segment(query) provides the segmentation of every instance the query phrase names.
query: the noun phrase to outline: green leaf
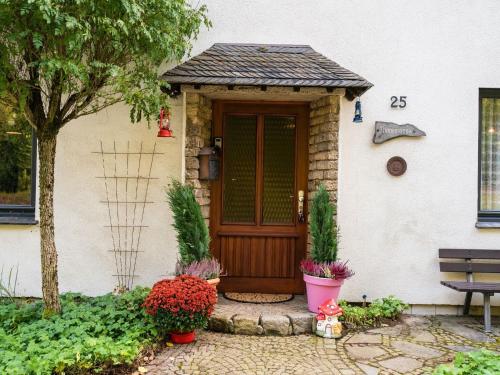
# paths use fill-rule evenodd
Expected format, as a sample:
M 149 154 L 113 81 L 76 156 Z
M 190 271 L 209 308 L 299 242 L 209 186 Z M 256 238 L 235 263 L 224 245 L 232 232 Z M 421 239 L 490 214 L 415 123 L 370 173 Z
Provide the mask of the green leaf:
M 68 294 L 61 296 L 64 314 L 53 316 L 49 319 L 41 320 L 43 306 L 39 302 L 18 306 L 14 304 L 0 304 L 0 373 L 29 375 L 34 374 L 67 373 L 89 373 L 89 369 L 96 370 L 104 368 L 110 364 L 132 363 L 144 348 L 157 338 L 156 329 L 151 317 L 145 313 L 141 306 L 148 292 L 148 288 L 137 288 L 120 296 L 107 295 L 94 298 L 85 297 L 77 294 Z M 116 315 L 116 319 L 109 318 Z
M 0 94 L 7 93 L 20 105 L 23 97 L 42 94 L 42 101 L 48 104 L 40 110 L 46 111 L 54 97 L 47 96 L 42 88 L 51 87 L 51 91 L 60 91 L 64 99 L 79 98 L 71 113 L 63 113 L 64 101 L 55 116 L 57 128 L 80 115 L 98 110 L 114 103 L 118 98 L 130 105 L 132 122 L 155 120 L 160 108 L 167 105 L 168 96 L 159 89 L 163 83 L 158 77 L 158 68 L 164 61 L 178 61 L 190 53 L 192 42 L 197 36 L 201 28 L 210 26 L 205 5 L 195 8 L 188 0 L 113 0 L 97 2 L 93 0 L 66 1 L 62 0 L 0 0 L 0 36 L 2 40 L 0 68 L 0 77 L 10 77 L 0 82 Z M 26 114 L 37 112 L 36 103 L 30 102 L 31 109 Z M 31 74 L 28 85 L 26 79 L 27 66 Z

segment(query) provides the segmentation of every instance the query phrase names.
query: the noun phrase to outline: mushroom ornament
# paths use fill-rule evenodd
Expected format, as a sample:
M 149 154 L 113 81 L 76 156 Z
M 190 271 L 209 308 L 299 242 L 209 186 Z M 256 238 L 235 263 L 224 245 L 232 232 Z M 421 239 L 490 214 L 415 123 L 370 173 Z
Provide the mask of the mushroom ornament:
M 343 311 L 341 307 L 339 307 L 333 299 L 331 299 L 326 301 L 318 307 L 319 312 L 316 317 L 317 321 L 316 330 L 316 335 L 326 338 L 340 338 L 342 335 L 342 323 L 338 321 L 338 317 L 342 315 Z

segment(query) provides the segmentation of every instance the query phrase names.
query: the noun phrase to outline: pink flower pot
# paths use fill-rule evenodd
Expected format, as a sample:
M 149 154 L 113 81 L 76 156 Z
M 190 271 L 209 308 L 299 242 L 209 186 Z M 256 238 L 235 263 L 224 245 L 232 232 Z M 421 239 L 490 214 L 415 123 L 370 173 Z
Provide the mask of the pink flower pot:
M 318 313 L 318 309 L 319 305 L 323 304 L 327 300 L 334 299 L 336 302 L 342 285 L 345 280 L 338 280 L 327 278 L 321 278 L 308 275 L 304 274 L 303 278 L 306 284 L 306 290 L 308 306 L 308 310 L 314 313 Z

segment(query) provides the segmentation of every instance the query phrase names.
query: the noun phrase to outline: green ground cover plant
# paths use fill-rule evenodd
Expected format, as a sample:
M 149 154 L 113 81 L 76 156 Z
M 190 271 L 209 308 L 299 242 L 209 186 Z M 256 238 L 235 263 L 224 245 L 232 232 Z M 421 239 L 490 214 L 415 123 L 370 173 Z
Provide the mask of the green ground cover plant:
M 391 295 L 381 299 L 377 299 L 365 307 L 349 304 L 345 301 L 339 301 L 339 306 L 341 306 L 343 310 L 343 316 L 339 319 L 353 328 L 366 328 L 380 325 L 384 320 L 396 320 L 409 306 L 399 299 Z
M 467 353 L 459 353 L 456 355 L 452 366 L 446 365 L 440 365 L 434 370 L 433 375 L 491 375 L 500 374 L 500 355 L 491 351 L 484 350 Z
M 146 314 L 141 306 L 150 289 L 138 288 L 118 296 L 110 294 L 94 298 L 72 293 L 61 295 L 63 313 L 42 320 L 43 305 L 41 301 L 19 305 L 5 301 L 0 303 L 0 374 L 70 374 L 109 373 L 118 366 L 132 365 L 141 352 L 153 346 L 157 336 L 157 331 L 150 316 Z

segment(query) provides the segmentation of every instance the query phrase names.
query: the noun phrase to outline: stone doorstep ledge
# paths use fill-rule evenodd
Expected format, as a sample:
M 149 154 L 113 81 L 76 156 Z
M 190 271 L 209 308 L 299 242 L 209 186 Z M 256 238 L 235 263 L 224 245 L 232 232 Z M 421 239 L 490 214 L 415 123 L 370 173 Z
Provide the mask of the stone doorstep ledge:
M 240 314 L 229 315 L 215 312 L 210 319 L 208 329 L 212 331 L 217 332 L 245 335 L 273 335 L 282 336 L 306 334 L 313 332 L 313 325 L 315 321 L 313 313 L 289 313 L 285 315 L 264 313 L 258 315 Z
M 306 299 L 304 295 L 296 295 L 294 299 L 285 303 L 266 304 L 240 303 L 228 300 L 219 294 L 218 302 L 208 325 L 209 330 L 222 333 L 246 335 L 287 336 L 314 333 L 316 325 L 315 314 L 308 311 Z M 428 310 L 420 306 L 413 306 L 405 313 L 415 316 L 415 320 L 419 316 L 457 316 L 461 315 L 456 306 L 442 306 L 438 309 L 434 306 Z
M 305 296 L 298 295 L 290 301 L 281 303 L 271 304 L 240 303 L 226 299 L 220 294 L 214 313 L 209 321 L 208 329 L 212 331 L 226 333 L 244 335 L 266 335 L 285 336 L 312 333 L 315 327 L 313 327 L 315 314 L 308 311 Z

